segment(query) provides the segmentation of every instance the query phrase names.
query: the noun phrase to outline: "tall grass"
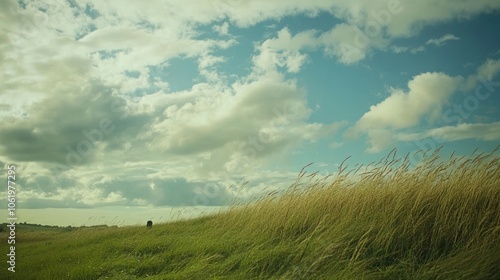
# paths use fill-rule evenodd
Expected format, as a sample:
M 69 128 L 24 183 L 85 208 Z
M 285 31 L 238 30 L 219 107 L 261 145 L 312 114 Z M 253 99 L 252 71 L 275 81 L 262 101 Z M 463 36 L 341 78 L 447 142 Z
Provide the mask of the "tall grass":
M 254 203 L 244 206 L 235 206 L 222 213 L 198 219 L 154 226 L 151 230 L 138 227 L 62 233 L 55 239 L 35 241 L 20 233 L 18 274 L 23 275 L 23 279 L 131 279 L 148 276 L 152 279 L 500 279 L 500 164 L 496 149 L 493 153 L 441 159 L 438 151 L 426 156 L 424 160 L 412 169 L 408 155 L 397 159 L 395 150 L 375 165 L 349 167 L 342 165 L 336 175 L 324 178 L 301 171 L 295 184 L 285 193 L 271 193 Z

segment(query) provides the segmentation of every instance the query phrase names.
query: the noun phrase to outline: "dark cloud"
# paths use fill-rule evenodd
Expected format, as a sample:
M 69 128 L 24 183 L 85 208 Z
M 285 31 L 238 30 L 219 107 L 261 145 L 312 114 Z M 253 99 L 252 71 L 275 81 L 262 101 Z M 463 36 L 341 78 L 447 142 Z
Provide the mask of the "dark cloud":
M 147 117 L 135 115 L 128 115 L 126 104 L 123 98 L 113 95 L 111 89 L 103 86 L 98 83 L 95 83 L 78 91 L 68 92 L 58 92 L 50 95 L 44 100 L 34 104 L 28 109 L 29 117 L 17 119 L 12 123 L 0 123 L 0 149 L 5 156 L 16 162 L 43 162 L 58 163 L 69 166 L 89 163 L 95 159 L 95 154 L 98 149 L 98 143 L 109 149 L 120 149 L 125 138 L 130 139 L 134 135 L 138 135 L 140 127 L 148 121 Z

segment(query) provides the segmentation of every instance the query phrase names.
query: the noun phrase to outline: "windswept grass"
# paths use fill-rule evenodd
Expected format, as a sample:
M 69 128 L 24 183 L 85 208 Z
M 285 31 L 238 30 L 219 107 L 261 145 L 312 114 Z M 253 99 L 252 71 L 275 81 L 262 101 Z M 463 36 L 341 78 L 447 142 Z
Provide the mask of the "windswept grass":
M 234 207 L 224 213 L 196 219 L 154 226 L 151 230 L 141 227 L 83 229 L 60 233 L 18 232 L 16 275 L 18 279 L 135 279 L 140 278 L 161 279 L 500 279 L 500 158 L 494 151 L 490 154 L 479 154 L 460 158 L 440 159 L 437 150 L 414 168 L 410 168 L 409 157 L 398 159 L 393 152 L 373 166 L 349 169 L 341 166 L 340 173 L 329 178 L 315 178 L 315 174 L 300 173 L 297 183 L 284 194 L 272 193 L 250 205 Z M 3 280 L 12 275 L 5 268 L 0 274 Z

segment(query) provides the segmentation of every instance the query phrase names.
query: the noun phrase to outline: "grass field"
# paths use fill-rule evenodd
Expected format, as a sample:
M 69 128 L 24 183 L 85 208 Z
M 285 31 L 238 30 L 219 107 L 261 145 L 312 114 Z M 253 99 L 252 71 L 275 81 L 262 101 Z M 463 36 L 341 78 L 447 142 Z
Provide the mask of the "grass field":
M 284 193 L 272 193 L 251 204 L 235 206 L 226 212 L 193 220 L 155 225 L 150 230 L 145 227 L 101 228 L 84 228 L 67 231 L 48 229 L 16 232 L 16 274 L 9 272 L 5 260 L 0 279 L 259 279 L 500 279 L 500 157 L 494 153 L 475 155 L 469 157 L 441 159 L 435 152 L 414 168 L 410 168 L 409 158 L 397 158 L 394 151 L 372 167 L 341 168 L 342 173 L 326 178 L 317 178 L 312 174 L 300 173 L 297 183 Z M 1 233 L 3 257 L 7 261 L 6 235 L 5 231 Z

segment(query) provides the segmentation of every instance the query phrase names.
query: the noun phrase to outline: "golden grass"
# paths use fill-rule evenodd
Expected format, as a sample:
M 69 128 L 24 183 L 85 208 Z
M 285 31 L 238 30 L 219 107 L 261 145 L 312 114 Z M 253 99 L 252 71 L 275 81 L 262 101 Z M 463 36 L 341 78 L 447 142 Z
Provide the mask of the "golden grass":
M 317 178 L 317 173 L 307 174 L 304 168 L 299 174 L 296 183 L 283 193 L 273 192 L 251 204 L 233 207 L 225 212 L 198 219 L 154 226 L 150 231 L 140 227 L 95 230 L 87 229 L 35 237 L 33 233 L 19 233 L 19 253 L 19 279 L 132 279 L 147 277 L 154 279 L 500 279 L 500 163 L 496 149 L 490 153 L 445 159 L 439 158 L 439 151 L 427 151 L 425 159 L 413 168 L 410 163 L 410 155 L 398 159 L 395 150 L 375 164 L 350 168 L 343 162 L 337 174 L 323 178 Z
M 500 258 L 483 259 L 479 252 L 500 249 L 500 159 L 495 153 L 498 148 L 491 153 L 459 158 L 452 156 L 448 161 L 441 161 L 438 149 L 414 168 L 410 168 L 409 155 L 401 159 L 396 159 L 394 150 L 377 164 L 364 170 L 360 166 L 348 171 L 342 164 L 333 182 L 326 183 L 322 180 L 317 180 L 304 192 L 292 187 L 290 191 L 279 197 L 277 193 L 269 195 L 244 210 L 237 208 L 215 219 L 223 227 L 237 227 L 249 234 L 269 236 L 281 242 L 289 240 L 297 245 L 297 249 L 306 252 L 308 243 L 320 243 L 313 246 L 317 251 L 308 253 L 309 270 L 315 270 L 330 259 L 335 259 L 345 265 L 354 265 L 359 261 L 366 266 L 382 270 L 389 266 L 409 262 L 416 267 L 446 260 L 455 255 L 462 257 L 461 251 L 476 251 L 474 265 L 484 261 L 483 265 L 492 271 L 482 271 L 487 275 L 497 268 L 496 275 L 500 272 Z M 299 179 L 306 178 L 305 171 L 300 171 Z M 466 268 L 473 269 L 462 260 Z

